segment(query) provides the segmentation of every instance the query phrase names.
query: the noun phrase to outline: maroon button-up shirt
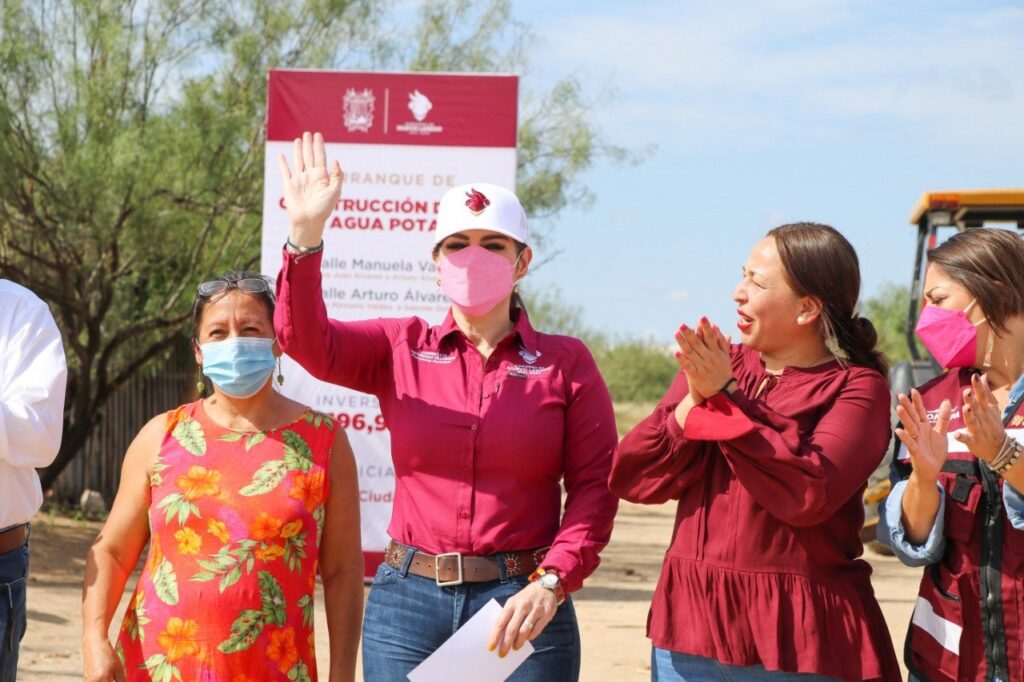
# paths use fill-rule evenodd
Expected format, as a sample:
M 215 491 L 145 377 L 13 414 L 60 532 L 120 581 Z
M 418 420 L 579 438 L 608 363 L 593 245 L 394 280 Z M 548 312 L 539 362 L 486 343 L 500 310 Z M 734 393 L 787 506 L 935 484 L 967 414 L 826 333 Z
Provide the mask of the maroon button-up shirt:
M 525 314 L 518 312 L 514 329 L 486 360 L 449 317 L 438 327 L 416 317 L 345 322 L 328 319 L 321 291 L 321 253 L 299 258 L 286 252 L 277 287 L 276 329 L 281 348 L 317 378 L 378 396 L 390 434 L 397 486 L 389 534 L 397 540 L 432 554 L 453 552 L 480 556 L 552 545 L 543 565 L 560 573 L 569 591 L 576 590 L 599 563 L 598 554 L 609 540 L 618 500 L 606 488 L 617 437 L 610 397 L 590 352 L 578 339 L 535 332 Z M 564 479 L 567 494 L 563 514 L 560 482 Z

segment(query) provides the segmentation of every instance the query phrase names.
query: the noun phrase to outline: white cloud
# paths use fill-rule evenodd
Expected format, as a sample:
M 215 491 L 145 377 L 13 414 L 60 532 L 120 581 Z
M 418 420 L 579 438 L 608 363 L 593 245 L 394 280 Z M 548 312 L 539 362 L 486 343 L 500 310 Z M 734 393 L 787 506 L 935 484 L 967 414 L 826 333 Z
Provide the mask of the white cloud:
M 781 137 L 849 136 L 851 130 L 879 130 L 888 135 L 920 135 L 923 141 L 956 144 L 999 143 L 1019 128 L 1024 94 L 1024 9 L 1007 8 L 940 11 L 931 5 L 891 6 L 880 3 L 827 3 L 797 0 L 771 0 L 757 3 L 657 2 L 638 10 L 636 5 L 622 4 L 562 18 L 553 30 L 537 61 L 576 67 L 602 82 L 610 78 L 620 94 L 596 113 L 607 127 L 662 143 L 675 137 L 687 145 L 726 140 L 739 146 L 769 146 Z
M 691 299 L 691 294 L 689 290 L 674 289 L 667 292 L 664 297 L 665 301 L 672 303 L 678 303 L 688 301 Z

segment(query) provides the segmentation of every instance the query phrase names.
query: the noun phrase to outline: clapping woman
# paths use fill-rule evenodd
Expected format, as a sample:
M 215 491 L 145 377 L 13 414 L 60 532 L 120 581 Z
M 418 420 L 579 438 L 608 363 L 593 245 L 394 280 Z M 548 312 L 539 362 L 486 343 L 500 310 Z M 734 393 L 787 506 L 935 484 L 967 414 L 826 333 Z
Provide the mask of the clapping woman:
M 1020 680 L 1024 674 L 1024 578 L 1024 463 L 1020 462 L 1024 421 L 1024 240 L 1016 233 L 988 228 L 960 232 L 929 252 L 924 288 L 925 300 L 916 333 L 937 361 L 948 371 L 901 398 L 897 411 L 902 425 L 896 431 L 902 446 L 893 462 L 893 490 L 882 505 L 878 535 L 906 565 L 925 567 L 907 636 L 906 663 L 914 680 Z
M 875 347 L 875 333 L 870 322 L 854 313 L 860 282 L 857 257 L 849 242 L 830 226 L 800 222 L 776 228 L 754 247 L 735 292 L 740 343 L 735 345 L 705 318 L 694 328 L 683 326 L 676 335 L 681 371 L 656 410 L 625 437 L 616 452 L 610 488 L 625 499 L 649 505 L 677 500 L 676 526 L 651 607 L 647 633 L 653 641 L 652 680 L 895 680 L 900 673 L 884 620 L 870 585 L 870 566 L 861 559 L 862 491 L 871 472 L 881 460 L 889 440 L 887 366 Z

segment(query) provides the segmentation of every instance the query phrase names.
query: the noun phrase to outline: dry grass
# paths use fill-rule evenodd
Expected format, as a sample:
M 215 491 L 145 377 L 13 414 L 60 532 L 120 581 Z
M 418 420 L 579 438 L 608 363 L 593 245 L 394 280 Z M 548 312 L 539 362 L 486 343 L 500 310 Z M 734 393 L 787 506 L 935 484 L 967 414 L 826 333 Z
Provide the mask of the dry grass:
M 621 402 L 613 404 L 617 427 L 620 438 L 651 413 L 657 403 L 643 403 Z

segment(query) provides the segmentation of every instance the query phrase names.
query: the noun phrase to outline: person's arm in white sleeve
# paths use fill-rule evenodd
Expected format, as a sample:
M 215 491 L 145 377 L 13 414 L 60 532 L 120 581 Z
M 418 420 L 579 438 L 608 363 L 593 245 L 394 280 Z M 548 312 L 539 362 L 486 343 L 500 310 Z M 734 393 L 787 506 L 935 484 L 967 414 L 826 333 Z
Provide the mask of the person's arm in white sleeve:
M 46 467 L 56 458 L 61 442 L 67 370 L 61 335 L 48 308 L 39 300 L 22 299 L 14 302 L 14 310 L 6 330 L 8 337 L 3 341 L 4 357 L 0 359 L 0 459 L 16 467 Z

